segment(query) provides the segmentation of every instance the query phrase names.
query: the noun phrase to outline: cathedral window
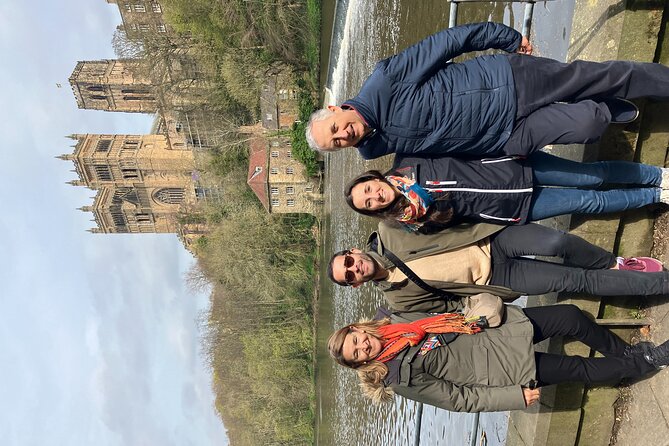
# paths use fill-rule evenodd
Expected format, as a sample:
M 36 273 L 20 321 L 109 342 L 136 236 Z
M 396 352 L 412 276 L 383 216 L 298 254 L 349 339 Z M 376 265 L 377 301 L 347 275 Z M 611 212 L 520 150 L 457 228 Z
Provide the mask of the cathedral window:
M 101 139 L 97 141 L 95 151 L 98 152 L 108 152 L 111 146 L 112 141 L 108 139 Z
M 139 214 L 135 214 L 135 219 L 137 223 L 142 224 L 151 223 L 152 221 L 151 214 L 145 213 L 137 213 Z
M 134 88 L 127 88 L 121 90 L 121 93 L 126 94 L 146 94 L 150 93 L 148 89 Z
M 127 168 L 122 168 L 121 171 L 124 179 L 138 179 L 139 177 L 139 173 L 137 169 Z
M 125 216 L 120 209 L 118 210 L 111 210 L 110 213 L 111 216 L 115 227 L 119 227 L 122 228 L 126 226 L 126 220 Z
M 97 179 L 100 181 L 112 181 L 113 177 L 108 165 L 95 165 L 94 168 L 96 175 Z
M 166 204 L 177 204 L 182 203 L 185 197 L 185 193 L 184 189 L 180 188 L 163 188 L 154 193 L 154 197 L 157 201 Z
M 137 150 L 139 146 L 139 141 L 137 140 L 125 140 L 123 143 L 123 149 L 130 150 Z

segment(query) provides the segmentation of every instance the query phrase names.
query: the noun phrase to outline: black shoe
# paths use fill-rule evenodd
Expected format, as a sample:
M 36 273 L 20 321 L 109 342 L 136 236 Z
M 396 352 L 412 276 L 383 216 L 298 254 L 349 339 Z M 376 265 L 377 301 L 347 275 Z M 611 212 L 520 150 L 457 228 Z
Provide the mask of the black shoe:
M 642 355 L 644 356 L 650 353 L 651 350 L 656 347 L 654 343 L 647 341 L 641 341 L 636 344 L 627 346 L 624 351 L 624 356 L 631 356 Z
M 626 99 L 614 97 L 615 98 L 610 98 L 603 101 L 608 108 L 611 114 L 611 123 L 618 124 L 627 124 L 636 120 L 639 115 L 639 109 L 634 103 Z
M 669 365 L 669 341 L 665 341 L 664 343 L 658 346 L 650 348 L 647 353 L 643 355 L 645 360 L 651 364 L 657 369 L 662 369 Z

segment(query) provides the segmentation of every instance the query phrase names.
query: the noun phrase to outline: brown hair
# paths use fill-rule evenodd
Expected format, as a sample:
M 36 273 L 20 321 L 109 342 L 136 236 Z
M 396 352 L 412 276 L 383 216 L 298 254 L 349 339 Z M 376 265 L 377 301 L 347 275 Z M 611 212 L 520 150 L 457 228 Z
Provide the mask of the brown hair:
M 401 176 L 401 174 L 394 170 L 390 170 L 384 174 L 377 170 L 369 170 L 355 177 L 345 186 L 344 193 L 346 202 L 351 209 L 361 214 L 385 220 L 400 226 L 402 225 L 398 220 L 403 214 L 406 207 L 411 203 L 401 194 L 392 202 L 387 206 L 379 210 L 359 209 L 354 205 L 351 193 L 353 188 L 358 184 L 373 180 L 378 180 L 383 182 L 394 188 L 385 178 L 388 175 L 396 175 Z M 450 207 L 445 210 L 437 210 L 435 206 L 431 206 L 428 210 L 426 215 L 422 217 L 419 221 L 426 224 L 426 230 L 419 232 L 426 232 L 443 229 L 453 218 L 453 211 Z M 448 194 L 444 193 L 435 199 L 440 200 L 448 199 Z
M 390 318 L 385 318 L 380 320 L 366 321 L 362 321 L 358 323 L 350 324 L 334 332 L 328 339 L 328 351 L 333 360 L 342 366 L 356 370 L 360 382 L 359 383 L 363 395 L 369 398 L 376 403 L 387 402 L 392 398 L 393 392 L 389 387 L 386 387 L 383 381 L 388 372 L 387 366 L 383 363 L 379 361 L 373 360 L 362 363 L 356 363 L 346 360 L 342 355 L 342 350 L 345 338 L 355 328 L 363 331 L 380 339 L 382 339 L 378 331 L 379 327 L 390 324 Z

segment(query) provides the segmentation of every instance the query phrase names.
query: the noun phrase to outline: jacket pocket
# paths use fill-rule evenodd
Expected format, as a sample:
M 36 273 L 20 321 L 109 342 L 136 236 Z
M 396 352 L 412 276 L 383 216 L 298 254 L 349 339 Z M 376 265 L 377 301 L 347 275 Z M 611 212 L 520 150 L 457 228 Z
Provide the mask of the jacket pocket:
M 471 352 L 472 350 L 472 358 L 474 369 L 474 373 L 477 384 L 482 385 L 489 385 L 489 369 L 488 352 L 486 348 L 482 346 L 473 346 Z
M 492 164 L 496 163 L 505 162 L 515 161 L 524 158 L 520 156 L 505 156 L 507 157 L 493 158 L 485 158 L 480 160 L 482 165 L 483 164 Z

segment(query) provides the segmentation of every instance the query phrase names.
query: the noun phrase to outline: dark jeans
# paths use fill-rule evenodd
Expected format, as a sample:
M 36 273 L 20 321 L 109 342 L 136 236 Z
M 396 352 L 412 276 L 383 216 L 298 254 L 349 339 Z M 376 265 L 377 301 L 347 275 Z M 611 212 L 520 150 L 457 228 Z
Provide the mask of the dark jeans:
M 500 285 L 530 295 L 552 292 L 582 292 L 594 295 L 607 296 L 632 295 L 656 295 L 669 294 L 669 272 L 648 273 L 633 271 L 624 271 L 607 269 L 615 265 L 614 255 L 574 235 L 555 230 L 536 224 L 530 224 L 519 226 L 510 226 L 500 231 L 491 238 L 491 252 L 492 270 L 490 285 Z M 525 255 L 554 256 L 563 258 L 564 264 L 560 264 L 519 257 Z
M 601 101 L 611 97 L 621 97 L 631 99 L 645 97 L 660 100 L 669 100 L 669 68 L 660 64 L 622 61 L 599 62 L 577 61 L 568 64 L 545 58 L 520 55 L 509 55 L 509 61 L 513 71 L 517 100 L 516 122 L 511 135 L 502 150 L 507 154 L 526 155 L 548 144 L 590 143 L 599 139 L 611 121 L 610 111 Z
M 529 215 L 529 221 L 535 221 L 555 216 L 575 213 L 592 214 L 615 212 L 639 208 L 660 201 L 661 169 L 658 167 L 629 161 L 602 161 L 587 163 L 581 163 L 554 156 L 539 150 L 527 159 L 533 170 L 534 190 Z M 601 190 L 592 190 L 607 184 L 626 184 L 654 186 L 654 187 Z
M 627 344 L 607 329 L 601 327 L 584 315 L 580 309 L 573 305 L 555 305 L 549 306 L 527 308 L 523 310 L 533 325 L 534 331 L 534 344 L 554 336 L 570 336 L 582 342 L 594 350 L 604 355 L 603 358 L 587 358 L 576 356 L 569 356 L 535 352 L 538 385 L 547 385 L 565 382 L 603 383 L 618 382 L 627 378 L 639 378 L 655 370 L 641 355 L 625 357 L 623 353 Z

